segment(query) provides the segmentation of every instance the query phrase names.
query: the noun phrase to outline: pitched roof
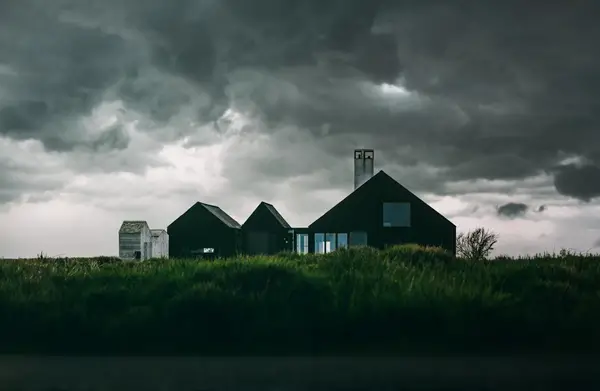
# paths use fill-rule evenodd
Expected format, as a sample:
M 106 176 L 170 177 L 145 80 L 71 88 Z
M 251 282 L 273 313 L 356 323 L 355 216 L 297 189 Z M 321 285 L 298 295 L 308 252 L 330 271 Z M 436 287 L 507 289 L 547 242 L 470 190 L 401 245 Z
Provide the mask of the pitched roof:
M 215 216 L 220 220 L 226 225 L 231 228 L 241 228 L 241 226 L 238 222 L 217 206 L 203 203 L 199 202 L 200 206 L 201 205 Z
M 166 230 L 164 229 L 150 229 L 152 236 L 156 236 L 156 237 L 160 236 L 160 234 L 164 232 L 166 233 Z
M 262 202 L 270 213 L 275 217 L 282 227 L 287 228 L 292 228 L 289 224 L 283 217 L 276 209 L 273 205 L 265 202 Z
M 143 231 L 144 226 L 148 226 L 146 221 L 123 221 L 123 222 L 119 230 L 119 233 L 139 233 Z
M 377 181 L 384 181 L 391 185 L 396 186 L 397 189 L 401 191 L 405 191 L 408 193 L 418 201 L 424 204 L 428 207 L 435 213 L 454 226 L 456 225 L 432 207 L 389 175 L 382 170 L 381 170 L 376 174 L 374 175 L 357 188 L 347 196 L 339 202 L 329 210 L 310 224 L 309 228 L 313 227 L 316 224 L 323 218 L 333 209 L 344 202 L 347 199 L 358 193 L 358 191 L 365 191 L 360 189 L 366 188 L 370 185 L 372 185 Z

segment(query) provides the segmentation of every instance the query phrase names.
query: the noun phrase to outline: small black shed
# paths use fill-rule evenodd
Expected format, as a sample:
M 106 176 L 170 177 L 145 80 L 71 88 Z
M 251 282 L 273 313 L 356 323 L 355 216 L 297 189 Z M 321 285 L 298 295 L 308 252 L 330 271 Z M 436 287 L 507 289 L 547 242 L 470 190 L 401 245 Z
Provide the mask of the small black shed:
M 322 253 L 332 251 L 336 248 L 357 245 L 366 245 L 382 249 L 391 245 L 411 243 L 441 247 L 455 254 L 456 226 L 426 203 L 383 171 L 379 172 L 314 222 L 308 227 L 310 252 Z
M 290 232 L 291 227 L 271 203 L 261 202 L 248 218 L 242 226 L 242 230 L 245 253 L 250 255 L 263 254 L 274 254 L 282 251 L 291 250 L 292 236 Z
M 230 257 L 242 251 L 241 225 L 218 206 L 197 202 L 168 226 L 167 230 L 169 237 L 169 253 L 171 258 L 194 258 L 201 257 L 205 258 L 224 257 Z

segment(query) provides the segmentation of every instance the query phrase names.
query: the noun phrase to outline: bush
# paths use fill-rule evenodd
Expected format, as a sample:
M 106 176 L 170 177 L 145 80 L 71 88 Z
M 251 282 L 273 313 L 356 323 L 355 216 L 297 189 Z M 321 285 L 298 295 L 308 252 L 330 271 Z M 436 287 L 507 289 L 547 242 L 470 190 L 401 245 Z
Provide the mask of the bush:
M 441 249 L 407 245 L 379 251 L 368 247 L 343 249 L 327 254 L 264 256 L 206 262 L 194 260 L 159 260 L 151 262 L 108 262 L 104 259 L 26 260 L 0 262 L 0 348 L 3 353 L 78 354 L 193 354 L 199 355 L 248 354 L 462 354 L 579 351 L 600 351 L 600 299 L 596 282 L 600 279 L 600 258 L 591 256 L 541 256 L 509 262 L 452 262 L 452 257 Z

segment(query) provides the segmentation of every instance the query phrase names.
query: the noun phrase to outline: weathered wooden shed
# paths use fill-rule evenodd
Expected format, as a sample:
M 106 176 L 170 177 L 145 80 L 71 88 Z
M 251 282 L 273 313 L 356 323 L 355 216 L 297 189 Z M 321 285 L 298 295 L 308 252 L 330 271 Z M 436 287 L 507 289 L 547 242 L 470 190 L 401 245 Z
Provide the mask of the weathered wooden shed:
M 169 258 L 169 235 L 165 229 L 151 229 L 152 243 L 152 254 L 153 258 Z
M 169 238 L 169 257 L 174 258 L 198 258 L 229 257 L 242 252 L 241 225 L 218 206 L 197 202 L 167 227 Z
M 265 202 L 261 202 L 244 223 L 242 226 L 243 240 L 245 253 L 250 255 L 261 254 L 273 254 L 291 249 L 292 237 L 290 233 L 290 226 L 273 205 Z
M 424 245 L 439 246 L 454 254 L 456 250 L 456 226 L 450 221 L 383 171 L 379 171 L 331 209 L 313 222 L 303 234 L 308 235 L 308 252 L 322 253 L 332 251 L 336 248 L 357 245 L 366 245 L 382 249 L 391 245 L 412 243 Z
M 124 259 L 146 260 L 152 258 L 152 242 L 150 229 L 146 221 L 123 221 L 123 222 L 119 230 L 119 258 Z

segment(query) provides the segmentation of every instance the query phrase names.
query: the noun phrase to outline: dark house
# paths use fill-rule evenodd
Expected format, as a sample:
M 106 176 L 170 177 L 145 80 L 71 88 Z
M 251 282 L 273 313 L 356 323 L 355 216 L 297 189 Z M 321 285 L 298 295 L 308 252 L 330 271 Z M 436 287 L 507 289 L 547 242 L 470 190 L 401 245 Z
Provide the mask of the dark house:
M 220 257 L 230 257 L 242 251 L 241 225 L 217 206 L 197 202 L 168 226 L 167 230 L 169 237 L 169 251 L 170 257 L 175 258 L 203 257 L 207 258 Z
M 242 230 L 245 253 L 250 255 L 261 254 L 273 254 L 291 249 L 292 238 L 290 232 L 291 227 L 276 209 L 273 205 L 262 201 L 251 214 L 242 226 Z
M 366 245 L 382 249 L 390 245 L 413 243 L 441 247 L 455 254 L 456 226 L 451 222 L 383 171 L 380 171 L 365 182 L 353 192 L 310 225 L 307 230 L 310 237 L 308 242 L 309 252 L 322 253 L 332 251 L 337 248 L 358 245 Z

